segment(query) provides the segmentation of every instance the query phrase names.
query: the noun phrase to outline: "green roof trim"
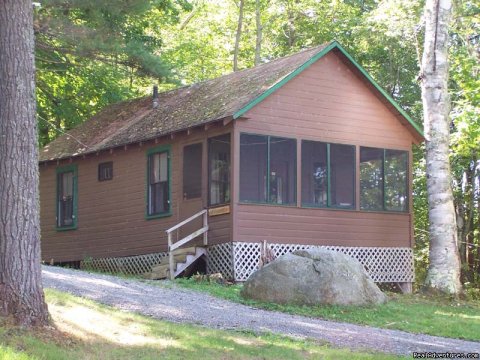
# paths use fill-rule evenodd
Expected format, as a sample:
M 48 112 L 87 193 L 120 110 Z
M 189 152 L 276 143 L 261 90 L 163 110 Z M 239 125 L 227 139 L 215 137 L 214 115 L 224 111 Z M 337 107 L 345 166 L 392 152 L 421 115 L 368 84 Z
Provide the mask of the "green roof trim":
M 233 114 L 233 118 L 236 119 L 243 115 L 248 111 L 267 97 L 287 83 L 313 64 L 322 57 L 330 51 L 336 46 L 336 42 L 332 42 L 324 48 L 314 56 L 295 70 L 287 75 L 281 80 L 272 86 L 264 92 L 261 95 L 254 99 L 242 108 Z
M 409 123 L 418 133 L 422 137 L 424 137 L 423 131 L 419 125 L 410 117 L 390 95 L 383 89 L 380 86 L 367 72 L 361 65 L 357 63 L 349 53 L 336 41 L 332 41 L 332 42 L 303 64 L 257 97 L 233 114 L 233 118 L 236 119 L 240 117 L 266 98 L 302 72 L 328 53 L 334 49 L 338 49 L 362 74 L 385 98 Z

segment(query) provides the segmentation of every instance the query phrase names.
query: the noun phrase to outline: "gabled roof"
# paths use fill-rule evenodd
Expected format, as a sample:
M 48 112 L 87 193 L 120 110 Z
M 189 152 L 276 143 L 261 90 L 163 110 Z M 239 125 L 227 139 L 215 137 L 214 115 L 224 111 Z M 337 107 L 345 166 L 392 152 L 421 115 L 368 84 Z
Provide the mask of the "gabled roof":
M 350 62 L 380 94 L 384 101 L 397 113 L 399 120 L 407 126 L 417 139 L 423 139 L 422 131 L 418 126 L 400 107 L 336 41 L 316 47 L 248 69 L 236 72 L 214 79 L 159 94 L 159 106 L 153 110 L 151 96 L 123 102 L 109 106 L 90 119 L 55 140 L 43 148 L 40 153 L 40 162 L 54 160 L 92 153 L 116 147 L 148 140 L 218 120 L 239 118 L 264 99 L 325 55 L 335 49 L 344 55 Z

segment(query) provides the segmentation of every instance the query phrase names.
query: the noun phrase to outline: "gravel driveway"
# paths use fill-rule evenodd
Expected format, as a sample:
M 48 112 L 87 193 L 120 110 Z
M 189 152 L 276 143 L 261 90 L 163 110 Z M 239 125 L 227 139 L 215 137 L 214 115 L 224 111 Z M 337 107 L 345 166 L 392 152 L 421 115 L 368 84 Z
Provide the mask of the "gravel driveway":
M 257 309 L 213 297 L 202 293 L 180 288 L 165 288 L 134 280 L 128 280 L 112 276 L 96 274 L 56 267 L 43 266 L 43 280 L 44 286 L 87 298 L 128 311 L 140 313 L 160 319 L 181 323 L 199 324 L 210 328 L 244 330 L 250 330 L 258 332 L 268 332 L 300 338 L 310 338 L 328 341 L 334 346 L 355 349 L 372 349 L 384 352 L 412 356 L 412 352 L 458 352 L 467 353 L 480 352 L 480 343 L 423 335 L 413 334 L 396 330 L 389 330 L 322 320 Z

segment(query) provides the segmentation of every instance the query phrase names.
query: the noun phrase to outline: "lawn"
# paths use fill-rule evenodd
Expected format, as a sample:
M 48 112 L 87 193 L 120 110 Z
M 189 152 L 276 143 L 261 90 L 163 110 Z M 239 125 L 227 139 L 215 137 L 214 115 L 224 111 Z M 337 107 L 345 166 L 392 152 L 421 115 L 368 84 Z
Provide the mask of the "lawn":
M 54 326 L 48 330 L 29 332 L 22 329 L 0 324 L 0 359 L 46 359 L 50 360 L 79 359 L 182 359 L 345 359 L 393 359 L 397 357 L 381 354 L 352 352 L 342 349 L 332 349 L 328 345 L 309 341 L 294 340 L 289 338 L 268 334 L 259 335 L 241 332 L 214 330 L 192 325 L 176 324 L 117 310 L 86 299 L 47 289 L 46 296 Z
M 243 299 L 240 295 L 241 285 L 222 285 L 205 282 L 198 282 L 192 279 L 176 279 L 175 284 L 187 288 L 208 293 L 214 296 L 260 308 L 307 316 L 384 328 L 402 330 L 415 333 L 421 333 L 439 336 L 480 341 L 480 301 L 461 301 L 418 294 L 408 295 L 389 293 L 390 301 L 385 304 L 373 307 L 325 306 L 316 306 L 312 307 L 289 305 L 280 305 Z M 157 282 L 162 286 L 171 286 L 170 282 Z

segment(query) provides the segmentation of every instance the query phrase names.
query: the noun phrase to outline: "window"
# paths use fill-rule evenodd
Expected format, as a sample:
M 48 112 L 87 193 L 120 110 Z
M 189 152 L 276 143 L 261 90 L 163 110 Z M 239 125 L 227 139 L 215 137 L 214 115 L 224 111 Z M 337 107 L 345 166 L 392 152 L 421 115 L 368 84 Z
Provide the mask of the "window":
M 159 217 L 160 216 L 170 215 L 170 183 L 169 185 L 170 173 L 169 148 L 163 147 L 151 149 L 148 153 L 148 160 L 147 164 L 148 168 L 147 174 L 148 178 L 147 197 L 147 218 Z
M 267 187 L 266 183 L 267 179 L 268 136 L 264 136 L 241 134 L 240 139 L 240 200 L 247 202 L 258 202 L 263 203 L 267 202 Z
M 407 211 L 408 205 L 408 181 L 407 183 L 408 175 L 408 152 L 395 150 L 385 150 L 385 163 L 384 167 L 385 177 L 385 210 L 392 211 Z
M 103 181 L 112 180 L 113 178 L 113 162 L 103 162 L 105 163 L 100 163 L 98 166 L 98 179 L 99 181 Z
M 355 178 L 355 149 L 352 145 L 330 144 L 312 141 L 302 141 L 302 205 L 310 206 L 327 207 L 354 208 Z
M 278 204 L 295 204 L 296 200 L 296 140 L 284 138 L 259 135 L 241 134 L 240 139 L 240 200 L 246 202 L 254 202 Z
M 57 224 L 57 229 L 65 230 L 70 229 L 75 229 L 77 225 L 77 168 L 75 164 L 57 169 Z
M 202 172 L 202 143 L 190 145 L 184 147 L 183 158 L 183 197 L 186 201 L 186 199 L 201 198 Z
M 407 211 L 408 203 L 407 187 L 408 156 L 408 152 L 404 151 L 362 147 L 360 151 L 360 188 L 361 210 L 394 211 Z
M 230 203 L 230 134 L 228 134 L 208 139 L 209 153 L 209 205 L 215 205 Z
M 327 206 L 327 196 L 328 192 L 327 183 L 327 144 L 313 141 L 302 141 L 302 204 L 308 205 Z
M 330 205 L 333 207 L 348 208 L 353 208 L 355 202 L 354 198 L 355 178 L 355 150 L 354 146 L 349 145 L 331 144 L 329 153 L 330 157 L 329 171 L 330 175 Z

